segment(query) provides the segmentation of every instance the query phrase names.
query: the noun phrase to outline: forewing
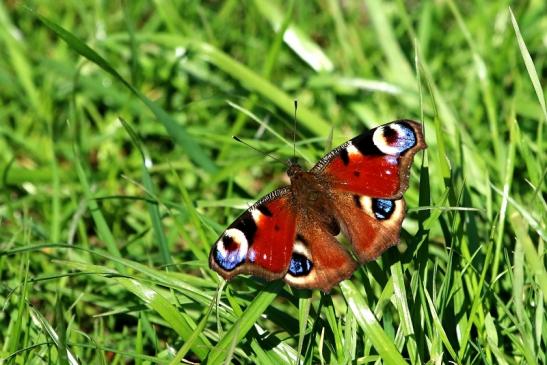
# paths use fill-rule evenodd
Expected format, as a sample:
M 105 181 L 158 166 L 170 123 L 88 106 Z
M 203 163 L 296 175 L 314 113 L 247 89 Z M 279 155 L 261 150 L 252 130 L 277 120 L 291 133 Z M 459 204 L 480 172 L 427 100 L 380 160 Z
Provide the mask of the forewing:
M 377 127 L 356 137 L 335 149 L 318 162 L 311 171 L 320 172 L 331 182 L 332 189 L 373 197 L 395 199 L 400 198 L 408 186 L 409 172 L 413 157 L 418 151 L 426 148 L 421 125 L 416 122 L 408 120 L 400 120 Z
M 296 217 L 291 201 L 290 189 L 286 187 L 274 191 L 258 201 L 234 221 L 219 238 L 211 250 L 209 259 L 210 267 L 216 271 L 227 280 L 239 274 L 250 274 L 262 277 L 267 280 L 272 280 L 284 277 L 289 267 L 295 239 Z

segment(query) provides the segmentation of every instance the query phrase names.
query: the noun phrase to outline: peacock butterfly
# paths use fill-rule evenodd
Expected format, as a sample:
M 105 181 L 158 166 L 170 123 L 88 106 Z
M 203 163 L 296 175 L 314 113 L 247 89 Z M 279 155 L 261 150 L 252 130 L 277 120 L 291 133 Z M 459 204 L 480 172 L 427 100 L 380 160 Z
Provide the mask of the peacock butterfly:
M 317 288 L 327 292 L 335 285 L 351 276 L 358 264 L 374 260 L 388 248 L 398 243 L 400 230 L 405 213 L 405 203 L 403 195 L 408 186 L 410 167 L 415 154 L 426 147 L 421 125 L 411 120 L 398 120 L 367 131 L 336 148 L 326 155 L 309 171 L 303 170 L 301 166 L 291 162 L 287 172 L 292 184 L 273 191 L 258 201 L 237 218 L 222 234 L 211 250 L 209 259 L 210 267 L 227 280 L 239 274 L 251 274 L 270 280 L 283 278 L 290 285 L 300 288 Z M 341 231 L 351 243 L 353 251 L 352 256 L 336 238 Z

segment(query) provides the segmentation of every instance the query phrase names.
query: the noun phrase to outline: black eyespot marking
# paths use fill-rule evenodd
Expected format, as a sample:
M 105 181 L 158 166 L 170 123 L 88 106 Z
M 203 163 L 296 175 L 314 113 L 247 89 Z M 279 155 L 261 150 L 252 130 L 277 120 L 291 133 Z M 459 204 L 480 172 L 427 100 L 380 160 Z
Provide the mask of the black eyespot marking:
M 346 148 L 342 148 L 340 151 L 340 157 L 342 160 L 344 164 L 344 165 L 348 165 L 350 161 L 348 152 Z
M 225 234 L 222 238 L 222 240 L 225 250 L 230 251 L 235 250 L 233 249 L 237 248 L 237 244 L 234 240 L 233 237 L 226 235 Z
M 214 247 L 211 254 L 214 260 L 219 267 L 226 271 L 231 271 L 245 262 L 245 257 L 247 252 L 246 243 L 243 246 L 229 234 L 225 233 L 221 240 Z
M 385 220 L 390 218 L 393 213 L 395 209 L 395 203 L 393 200 L 385 199 L 371 199 L 372 206 L 372 210 L 375 216 L 379 220 Z
M 355 177 L 359 177 L 360 176 L 360 172 L 357 170 L 355 170 L 353 174 Z
M 274 215 L 272 213 L 265 205 L 261 205 L 256 208 L 260 211 L 260 212 L 266 216 L 270 217 Z
M 360 196 L 358 195 L 353 195 L 353 199 L 354 203 L 355 204 L 357 208 L 361 209 L 363 208 L 361 203 Z
M 361 154 L 369 156 L 382 155 L 386 155 L 373 143 L 373 136 L 375 129 L 368 131 L 361 135 L 355 138 L 351 141 L 354 146 L 358 149 Z
M 249 246 L 252 244 L 257 228 L 256 224 L 250 212 L 247 211 L 241 215 L 229 228 L 235 228 L 241 231 L 245 236 L 248 242 Z
M 387 143 L 391 145 L 397 142 L 398 136 L 398 134 L 396 130 L 388 126 L 386 126 L 383 130 L 383 135 Z
M 291 259 L 290 265 L 288 271 L 291 275 L 295 277 L 299 277 L 308 275 L 312 271 L 313 265 L 311 261 L 307 259 L 304 255 L 294 252 L 293 253 Z
M 306 246 L 308 246 L 308 242 L 302 235 L 298 234 L 296 236 L 296 241 L 299 241 L 300 242 Z

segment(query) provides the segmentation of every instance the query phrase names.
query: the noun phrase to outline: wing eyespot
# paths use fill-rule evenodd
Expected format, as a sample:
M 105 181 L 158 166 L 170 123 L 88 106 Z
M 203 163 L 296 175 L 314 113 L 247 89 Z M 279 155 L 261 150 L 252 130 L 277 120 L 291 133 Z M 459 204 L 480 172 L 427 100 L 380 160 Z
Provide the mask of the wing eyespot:
M 232 271 L 238 266 L 245 262 L 245 258 L 248 250 L 248 241 L 243 232 L 235 228 L 229 228 L 224 234 L 214 247 L 213 257 L 217 265 L 222 269 L 226 271 Z
M 373 132 L 372 140 L 375 146 L 382 152 L 388 155 L 392 155 L 397 156 L 414 147 L 417 142 L 417 137 L 413 128 L 405 122 L 397 122 L 379 127 Z
M 395 210 L 395 203 L 393 200 L 385 199 L 371 199 L 371 205 L 372 211 L 376 219 L 381 220 L 386 220 L 391 217 Z
M 309 275 L 313 268 L 313 264 L 307 257 L 302 254 L 295 252 L 293 252 L 290 263 L 288 271 L 289 274 L 295 277 L 300 277 Z

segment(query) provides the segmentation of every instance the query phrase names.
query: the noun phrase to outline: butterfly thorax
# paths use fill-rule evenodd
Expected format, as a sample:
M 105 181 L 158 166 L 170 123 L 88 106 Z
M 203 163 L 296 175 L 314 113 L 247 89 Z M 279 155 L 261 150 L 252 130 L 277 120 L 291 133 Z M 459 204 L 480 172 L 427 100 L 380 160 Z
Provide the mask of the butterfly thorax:
M 324 215 L 326 211 L 330 211 L 331 199 L 327 196 L 329 191 L 328 187 L 328 183 L 321 175 L 311 171 L 305 171 L 299 164 L 293 163 L 289 166 L 287 173 L 291 181 L 290 187 L 292 194 L 292 201 L 299 214 L 303 216 Z

